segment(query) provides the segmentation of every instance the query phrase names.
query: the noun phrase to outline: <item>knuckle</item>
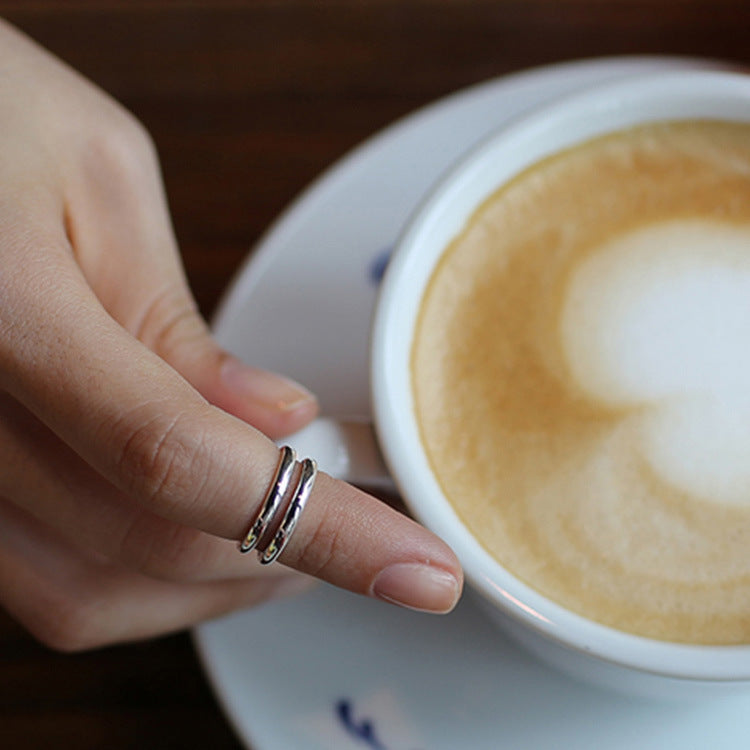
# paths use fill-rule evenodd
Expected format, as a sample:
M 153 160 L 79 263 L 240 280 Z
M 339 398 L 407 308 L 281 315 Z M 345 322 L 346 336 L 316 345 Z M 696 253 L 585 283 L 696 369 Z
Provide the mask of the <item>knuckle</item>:
M 126 110 L 115 108 L 109 117 L 102 118 L 102 125 L 86 135 L 83 146 L 84 162 L 93 175 L 105 175 L 109 181 L 114 177 L 113 184 L 126 186 L 141 182 L 145 170 L 151 172 L 158 163 L 157 151 L 151 135 L 142 123 Z
M 316 577 L 326 578 L 329 570 L 345 565 L 348 557 L 343 541 L 336 525 L 323 519 L 312 531 L 306 534 L 298 546 L 293 543 L 298 540 L 292 538 L 288 551 L 280 558 L 298 570 Z
M 122 446 L 117 461 L 117 469 L 127 492 L 136 496 L 148 507 L 154 508 L 160 513 L 168 516 L 175 511 L 184 511 L 199 498 L 209 470 L 204 441 L 201 436 L 202 430 L 195 425 L 193 420 L 183 414 L 170 417 L 158 414 L 151 418 L 127 428 L 117 442 Z
M 202 338 L 208 333 L 208 328 L 200 316 L 195 302 L 181 285 L 171 284 L 159 291 L 150 302 L 143 313 L 135 334 L 138 339 L 151 349 L 163 356 L 167 356 L 187 342 Z

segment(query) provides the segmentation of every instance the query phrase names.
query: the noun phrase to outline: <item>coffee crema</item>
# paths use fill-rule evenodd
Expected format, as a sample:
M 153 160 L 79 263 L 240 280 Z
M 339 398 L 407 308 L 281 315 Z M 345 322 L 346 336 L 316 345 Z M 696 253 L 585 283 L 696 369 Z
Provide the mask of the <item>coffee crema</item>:
M 484 202 L 445 252 L 426 288 L 412 347 L 412 383 L 420 434 L 435 476 L 463 522 L 484 547 L 518 578 L 568 609 L 621 630 L 669 641 L 715 644 L 750 643 L 750 125 L 709 121 L 653 123 L 595 139 L 553 156 L 524 171 Z

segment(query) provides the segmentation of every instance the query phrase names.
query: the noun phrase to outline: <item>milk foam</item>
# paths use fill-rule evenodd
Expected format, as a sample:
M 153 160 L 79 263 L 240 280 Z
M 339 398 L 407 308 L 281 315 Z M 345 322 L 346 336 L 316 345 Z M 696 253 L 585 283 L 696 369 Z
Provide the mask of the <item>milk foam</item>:
M 412 352 L 413 390 L 421 437 L 435 475 L 461 520 L 481 544 L 519 579 L 573 611 L 633 633 L 684 643 L 750 643 L 750 238 L 750 124 L 695 122 L 650 124 L 592 141 L 539 163 L 489 197 L 446 250 L 424 296 Z
M 718 502 L 750 504 L 750 226 L 736 226 L 709 220 L 678 220 L 658 223 L 611 239 L 585 259 L 571 274 L 563 304 L 560 333 L 570 375 L 587 396 L 616 409 L 632 409 L 638 412 L 642 454 L 659 477 L 675 488 Z

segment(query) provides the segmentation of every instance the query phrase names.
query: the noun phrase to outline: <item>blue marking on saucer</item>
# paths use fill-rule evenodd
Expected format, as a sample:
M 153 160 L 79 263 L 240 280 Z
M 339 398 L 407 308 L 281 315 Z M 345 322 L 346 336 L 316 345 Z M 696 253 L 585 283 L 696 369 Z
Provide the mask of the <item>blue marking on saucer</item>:
M 349 736 L 364 747 L 373 750 L 394 750 L 393 746 L 388 746 L 382 743 L 376 732 L 374 718 L 355 718 L 354 701 L 349 698 L 342 698 L 334 703 L 334 713 L 339 723 Z M 397 750 L 424 750 L 424 748 L 404 745 L 400 745 Z
M 361 742 L 372 750 L 387 750 L 385 746 L 378 740 L 372 721 L 368 719 L 355 720 L 354 715 L 352 701 L 345 699 L 341 699 L 335 705 L 335 711 L 339 721 L 348 734 Z
M 368 277 L 370 282 L 377 286 L 381 283 L 391 256 L 393 251 L 393 247 L 388 247 L 378 252 L 368 265 Z

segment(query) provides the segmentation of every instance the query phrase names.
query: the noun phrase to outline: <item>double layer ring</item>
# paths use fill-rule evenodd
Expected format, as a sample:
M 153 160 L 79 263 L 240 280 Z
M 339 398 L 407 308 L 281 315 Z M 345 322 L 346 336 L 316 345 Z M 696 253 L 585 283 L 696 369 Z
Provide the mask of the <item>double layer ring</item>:
M 261 563 L 266 565 L 275 561 L 287 545 L 297 524 L 312 491 L 317 473 L 317 465 L 314 460 L 307 458 L 297 463 L 295 450 L 285 445 L 281 450 L 275 473 L 270 483 L 259 512 L 251 524 L 246 535 L 239 543 L 239 552 L 246 553 L 256 548 L 274 525 L 274 521 L 287 495 L 293 478 L 296 473 L 296 480 L 281 521 L 265 549 L 258 549 L 258 556 Z

